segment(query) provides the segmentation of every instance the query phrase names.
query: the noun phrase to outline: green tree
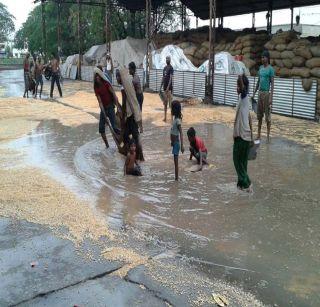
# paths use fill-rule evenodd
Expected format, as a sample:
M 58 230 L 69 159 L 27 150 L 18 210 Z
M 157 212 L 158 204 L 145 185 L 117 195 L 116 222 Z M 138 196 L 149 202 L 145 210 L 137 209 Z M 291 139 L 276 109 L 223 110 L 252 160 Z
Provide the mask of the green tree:
M 8 40 L 8 36 L 13 32 L 14 32 L 15 28 L 13 20 L 15 19 L 8 11 L 6 6 L 2 3 L 0 1 L 0 42 L 3 42 Z

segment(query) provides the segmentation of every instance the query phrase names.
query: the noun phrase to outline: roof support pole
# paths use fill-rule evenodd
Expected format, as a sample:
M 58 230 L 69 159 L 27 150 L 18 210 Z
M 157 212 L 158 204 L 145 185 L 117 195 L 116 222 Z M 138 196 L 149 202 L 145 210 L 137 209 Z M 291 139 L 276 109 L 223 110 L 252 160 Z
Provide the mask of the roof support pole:
M 255 13 L 252 13 L 252 27 L 254 30 L 255 26 Z
M 45 62 L 47 59 L 47 44 L 46 31 L 45 14 L 45 0 L 41 0 L 41 7 L 42 25 L 42 39 L 43 47 L 42 45 Z
M 214 56 L 215 34 L 216 12 L 216 0 L 210 0 L 209 3 L 209 57 L 207 82 L 206 95 L 206 99 L 205 99 L 207 103 L 213 101 L 213 97 L 214 75 Z
M 105 3 L 105 25 L 106 43 L 106 53 L 110 53 L 111 51 L 111 20 L 110 16 L 111 8 L 111 4 L 110 0 L 106 0 Z
M 58 53 L 57 54 L 60 59 L 61 53 L 61 20 L 61 0 L 58 0 L 57 5 L 57 49 Z
M 78 48 L 79 52 L 78 65 L 78 80 L 81 80 L 81 69 L 82 55 L 82 51 L 81 34 L 81 4 L 80 0 L 77 0 L 78 6 Z
M 182 31 L 186 30 L 186 6 L 182 4 L 181 5 L 181 29 Z
M 291 9 L 291 22 L 290 29 L 293 30 L 293 18 L 294 10 L 292 6 L 291 5 L 290 11 Z
M 146 38 L 147 42 L 146 59 L 146 87 L 149 88 L 149 84 L 150 68 L 150 52 L 151 28 L 151 23 L 150 25 L 151 19 L 151 0 L 146 0 Z

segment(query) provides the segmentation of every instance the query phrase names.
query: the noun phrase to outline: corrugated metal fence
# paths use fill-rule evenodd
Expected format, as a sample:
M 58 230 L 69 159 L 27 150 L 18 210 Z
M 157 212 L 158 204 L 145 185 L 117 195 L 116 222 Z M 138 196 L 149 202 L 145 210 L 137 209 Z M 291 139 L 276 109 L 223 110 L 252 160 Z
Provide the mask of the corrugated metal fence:
M 306 92 L 303 88 L 301 79 L 287 78 L 275 78 L 273 102 L 271 112 L 284 115 L 309 119 L 316 119 L 316 105 L 317 83 L 314 79 L 310 91 Z M 183 97 L 190 97 L 205 98 L 206 74 L 201 72 L 181 71 L 175 71 L 173 78 L 173 95 Z M 214 89 L 213 102 L 217 104 L 232 106 L 236 106 L 238 100 L 238 96 L 236 91 L 237 85 L 237 75 L 232 75 L 215 74 L 214 79 Z M 149 88 L 155 92 L 159 91 L 162 79 L 162 70 L 157 70 L 153 69 L 150 71 Z M 61 70 L 64 78 L 76 79 L 77 71 L 77 65 L 71 65 L 67 66 L 63 64 Z M 93 81 L 93 66 L 82 66 L 81 71 L 81 80 Z M 252 97 L 258 77 L 249 77 L 250 88 L 249 92 Z M 145 74 L 143 69 L 136 69 L 142 84 L 145 84 Z M 114 71 L 113 78 L 113 85 L 117 85 Z

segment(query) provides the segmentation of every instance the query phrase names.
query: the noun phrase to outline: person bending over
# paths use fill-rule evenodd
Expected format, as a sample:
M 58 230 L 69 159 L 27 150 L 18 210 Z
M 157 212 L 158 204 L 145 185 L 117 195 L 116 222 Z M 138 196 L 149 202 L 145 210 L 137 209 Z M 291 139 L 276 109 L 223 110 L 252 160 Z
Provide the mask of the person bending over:
M 192 157 L 195 157 L 197 161 L 200 166 L 200 170 L 202 170 L 202 168 L 203 164 L 207 164 L 207 149 L 204 144 L 203 140 L 199 137 L 196 136 L 196 132 L 194 128 L 192 127 L 188 129 L 187 134 L 190 145 L 190 160 L 192 160 Z

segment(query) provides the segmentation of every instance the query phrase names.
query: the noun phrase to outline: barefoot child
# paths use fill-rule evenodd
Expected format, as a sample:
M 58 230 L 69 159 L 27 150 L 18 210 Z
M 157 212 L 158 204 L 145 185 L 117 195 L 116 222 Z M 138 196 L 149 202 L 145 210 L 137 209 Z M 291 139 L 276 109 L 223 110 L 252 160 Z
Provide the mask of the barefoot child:
M 174 118 L 172 125 L 171 132 L 171 138 L 172 154 L 174 155 L 175 175 L 175 180 L 178 180 L 178 160 L 180 148 L 180 141 L 181 143 L 181 153 L 185 152 L 184 151 L 183 140 L 183 136 L 181 126 L 181 121 L 182 117 L 181 110 L 181 105 L 179 101 L 173 101 L 172 103 L 172 107 L 171 111 L 172 115 Z
M 141 169 L 137 161 L 136 156 L 136 145 L 134 140 L 132 138 L 129 143 L 129 152 L 128 152 L 124 167 L 124 175 L 142 176 Z
M 207 164 L 206 157 L 207 159 L 207 150 L 202 139 L 196 136 L 196 132 L 194 128 L 192 127 L 188 129 L 187 133 L 188 139 L 190 143 L 190 159 L 191 161 L 194 156 L 197 160 L 198 164 L 200 164 L 200 166 L 199 170 L 203 170 L 202 169 L 203 164 Z

